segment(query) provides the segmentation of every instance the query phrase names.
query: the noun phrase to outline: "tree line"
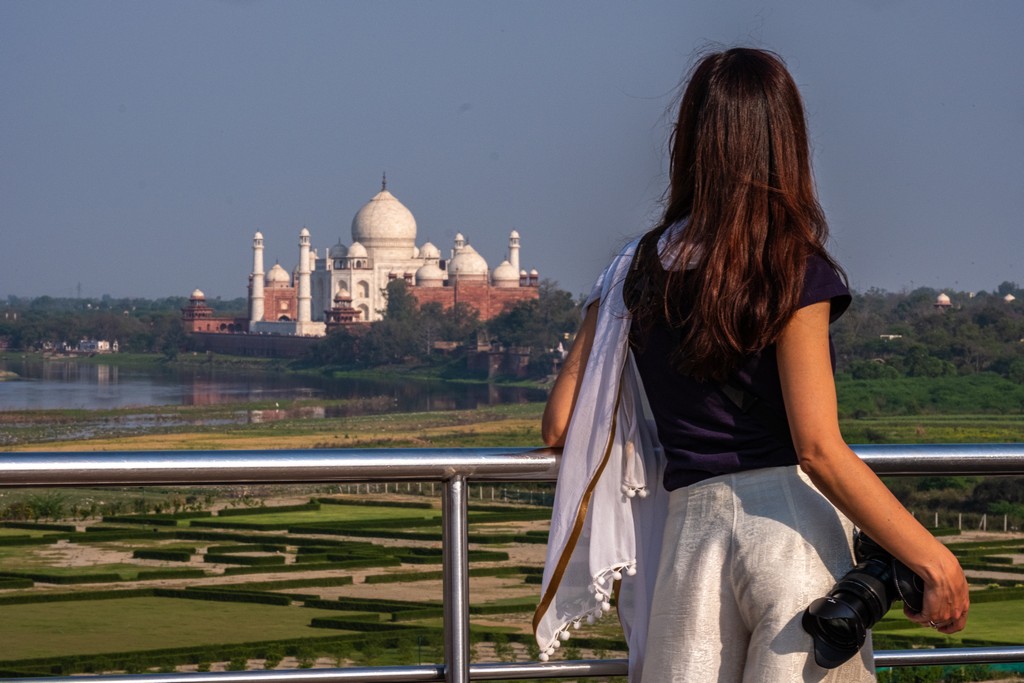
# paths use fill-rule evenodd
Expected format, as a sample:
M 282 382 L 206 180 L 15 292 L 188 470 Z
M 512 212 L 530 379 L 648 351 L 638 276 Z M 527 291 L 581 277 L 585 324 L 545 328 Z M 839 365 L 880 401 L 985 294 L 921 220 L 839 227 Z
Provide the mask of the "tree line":
M 1024 294 L 1015 282 L 1004 282 L 992 293 L 982 291 L 975 293 L 944 290 L 950 301 L 949 307 L 937 307 L 935 303 L 941 291 L 929 288 L 919 288 L 907 293 L 894 293 L 873 289 L 855 295 L 852 307 L 831 327 L 839 372 L 854 379 L 894 379 L 902 377 L 941 377 L 993 373 L 1018 383 L 1024 383 Z M 1010 302 L 1003 298 L 1008 294 L 1014 297 Z
M 855 294 L 852 307 L 831 327 L 840 379 L 896 379 L 904 377 L 947 377 L 991 373 L 1024 385 L 1024 291 L 1014 282 L 1003 282 L 992 292 L 970 293 L 945 289 L 951 306 L 939 308 L 934 305 L 941 291 L 929 288 L 897 293 L 874 289 Z M 514 348 L 528 354 L 530 375 L 539 376 L 549 373 L 559 357 L 558 346 L 568 347 L 579 323 L 579 299 L 547 279 L 539 285 L 539 299 L 522 302 L 490 320 L 482 322 L 474 309 L 462 305 L 447 310 L 435 303 L 420 307 L 403 280 L 389 282 L 384 320 L 369 326 L 337 330 L 315 346 L 299 366 L 366 368 L 388 365 L 441 365 L 457 375 L 464 368 L 467 354 L 479 347 Z M 56 298 L 44 296 L 30 299 L 9 296 L 0 323 L 0 337 L 12 349 L 52 348 L 86 338 L 118 340 L 122 351 L 171 355 L 189 350 L 189 340 L 182 327 L 180 309 L 189 303 L 183 296 L 155 299 L 101 297 L 97 299 Z M 212 302 L 219 315 L 244 315 L 247 307 L 245 298 Z M 1017 298 L 1013 301 L 1003 300 L 1008 293 Z

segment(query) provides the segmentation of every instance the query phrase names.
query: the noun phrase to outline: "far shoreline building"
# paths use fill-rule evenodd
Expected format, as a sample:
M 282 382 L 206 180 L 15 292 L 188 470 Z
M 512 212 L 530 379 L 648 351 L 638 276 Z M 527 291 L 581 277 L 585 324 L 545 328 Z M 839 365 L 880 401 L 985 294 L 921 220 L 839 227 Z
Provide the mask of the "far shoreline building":
M 447 310 L 460 303 L 473 307 L 483 321 L 490 319 L 521 302 L 538 298 L 539 273 L 534 269 L 528 272 L 520 267 L 521 238 L 517 230 L 510 231 L 507 256 L 493 271 L 461 233 L 457 233 L 447 254 L 429 241 L 417 246 L 417 225 L 412 212 L 387 190 L 385 178 L 380 191 L 355 214 L 351 224 L 351 243 L 345 244 L 342 239 L 321 253 L 311 246 L 311 232 L 303 226 L 298 235 L 298 263 L 290 273 L 278 263 L 265 272 L 263 232 L 255 232 L 252 242 L 252 270 L 248 278 L 248 319 L 217 318 L 200 289 L 193 292 L 188 306 L 181 310 L 186 332 L 209 335 L 278 336 L 320 338 L 339 327 L 363 325 L 381 320 L 386 309 L 386 286 L 393 280 L 402 279 L 419 304 L 437 303 Z

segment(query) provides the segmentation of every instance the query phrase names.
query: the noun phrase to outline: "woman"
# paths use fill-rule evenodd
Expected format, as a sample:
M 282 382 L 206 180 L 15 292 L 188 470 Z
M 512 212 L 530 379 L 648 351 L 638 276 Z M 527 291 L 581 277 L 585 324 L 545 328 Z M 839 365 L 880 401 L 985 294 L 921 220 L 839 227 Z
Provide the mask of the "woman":
M 842 440 L 838 424 L 829 323 L 841 315 L 851 300 L 843 278 L 825 249 L 827 226 L 813 189 L 804 111 L 797 88 L 780 59 L 769 52 L 741 48 L 708 55 L 695 67 L 683 97 L 673 136 L 667 206 L 661 224 L 621 254 L 630 258 L 628 273 L 612 287 L 587 308 L 582 327 L 554 386 L 542 422 L 547 445 L 563 445 L 572 420 L 593 420 L 592 411 L 582 411 L 584 378 L 617 342 L 603 328 L 616 323 L 600 311 L 613 304 L 628 310 L 628 340 L 665 456 L 664 486 L 669 492 L 664 534 L 647 628 L 643 681 L 854 681 L 874 679 L 870 648 L 836 669 L 823 669 L 814 662 L 812 639 L 800 626 L 800 616 L 811 601 L 826 594 L 851 565 L 850 522 L 924 579 L 923 609 L 907 617 L 949 635 L 965 627 L 969 600 L 966 580 L 955 557 L 917 522 Z M 545 575 L 557 585 L 561 567 Z

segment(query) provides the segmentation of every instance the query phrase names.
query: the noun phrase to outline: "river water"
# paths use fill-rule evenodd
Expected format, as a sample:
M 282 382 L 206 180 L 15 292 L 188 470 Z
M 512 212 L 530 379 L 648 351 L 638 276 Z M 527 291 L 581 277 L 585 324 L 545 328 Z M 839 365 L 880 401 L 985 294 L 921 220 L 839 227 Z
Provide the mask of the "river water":
M 335 379 L 213 367 L 131 368 L 107 364 L 89 364 L 66 360 L 31 360 L 0 360 L 0 371 L 15 372 L 22 379 L 13 381 L 0 381 L 0 411 L 40 409 L 105 409 L 148 406 L 183 405 L 205 405 L 259 401 L 286 401 L 297 398 L 369 399 L 365 410 L 338 408 L 348 414 L 359 412 L 403 412 L 471 409 L 487 405 L 545 400 L 543 389 L 434 381 L 405 381 L 390 379 Z

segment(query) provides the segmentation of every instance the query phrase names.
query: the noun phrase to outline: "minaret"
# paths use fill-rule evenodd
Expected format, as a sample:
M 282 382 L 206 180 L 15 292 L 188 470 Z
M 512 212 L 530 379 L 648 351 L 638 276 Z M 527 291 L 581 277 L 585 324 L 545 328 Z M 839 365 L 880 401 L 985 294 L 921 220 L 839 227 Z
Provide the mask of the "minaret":
M 300 324 L 311 322 L 310 266 L 309 262 L 310 246 L 310 233 L 305 227 L 300 231 L 299 240 L 299 246 L 300 250 L 299 257 L 297 302 L 298 302 L 297 320 Z
M 259 322 L 264 319 L 264 286 L 263 253 L 264 248 L 262 232 L 256 231 L 253 240 L 253 266 L 250 305 L 250 324 Z
M 516 230 L 512 230 L 509 239 L 509 261 L 512 267 L 518 272 L 520 268 L 519 252 L 520 248 L 520 235 Z

